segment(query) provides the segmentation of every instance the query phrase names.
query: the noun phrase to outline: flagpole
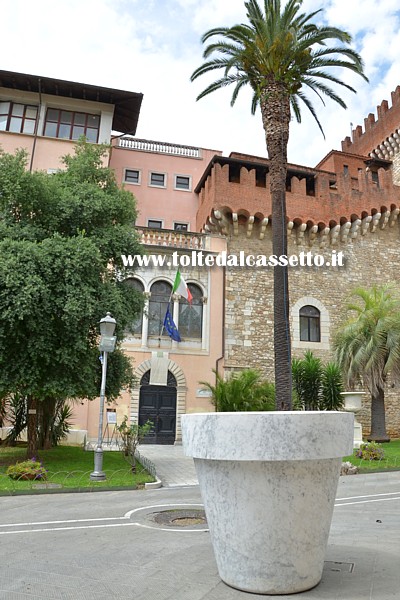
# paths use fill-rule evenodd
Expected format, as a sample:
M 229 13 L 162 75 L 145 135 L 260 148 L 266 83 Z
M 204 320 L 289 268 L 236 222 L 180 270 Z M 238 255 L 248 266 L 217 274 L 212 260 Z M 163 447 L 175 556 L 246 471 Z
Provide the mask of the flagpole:
M 163 320 L 161 331 L 159 337 L 160 338 L 161 338 L 165 327 L 164 325 L 164 321 Z M 170 297 L 168 303 L 168 307 L 166 308 L 170 307 L 171 303 L 171 300 L 173 295 L 173 291 L 171 291 Z

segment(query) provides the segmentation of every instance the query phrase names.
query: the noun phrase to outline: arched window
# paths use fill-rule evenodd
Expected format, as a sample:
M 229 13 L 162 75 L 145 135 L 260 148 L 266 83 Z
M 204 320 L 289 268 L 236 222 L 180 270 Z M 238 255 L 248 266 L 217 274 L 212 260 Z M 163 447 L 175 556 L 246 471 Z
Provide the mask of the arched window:
M 165 316 L 172 292 L 172 288 L 171 284 L 165 281 L 157 281 L 151 286 L 150 291 L 151 293 L 149 305 L 149 326 L 148 333 L 152 336 L 160 336 L 163 326 Z M 167 335 L 165 331 L 162 334 Z
M 321 338 L 320 325 L 320 312 L 315 306 L 309 305 L 301 307 L 299 312 L 300 320 L 300 341 L 316 342 L 320 342 Z
M 188 287 L 192 295 L 193 299 L 191 305 L 183 298 L 180 299 L 179 314 L 179 332 L 182 338 L 201 339 L 202 335 L 203 309 L 203 300 L 202 302 L 203 295 L 202 290 L 196 284 L 188 283 Z
M 143 309 L 141 309 L 140 313 L 132 324 L 131 328 L 125 332 L 128 335 L 132 335 L 132 331 L 134 335 L 141 335 L 142 331 L 143 313 Z M 143 284 L 137 279 L 131 277 L 124 280 L 124 284 L 129 287 L 133 289 L 139 293 L 143 294 L 144 290 Z

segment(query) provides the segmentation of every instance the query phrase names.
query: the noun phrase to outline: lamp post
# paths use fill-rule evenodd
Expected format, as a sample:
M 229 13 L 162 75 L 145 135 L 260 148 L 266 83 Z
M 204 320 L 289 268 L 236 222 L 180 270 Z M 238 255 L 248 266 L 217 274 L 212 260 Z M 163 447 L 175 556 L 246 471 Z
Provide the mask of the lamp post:
M 100 330 L 101 336 L 99 348 L 102 353 L 102 375 L 100 393 L 100 409 L 97 447 L 94 453 L 94 470 L 90 475 L 90 479 L 94 481 L 104 481 L 106 476 L 103 470 L 103 451 L 102 447 L 103 425 L 103 421 L 105 393 L 107 366 L 107 357 L 109 352 L 113 352 L 115 348 L 116 338 L 114 335 L 116 321 L 108 311 L 107 316 L 100 320 Z

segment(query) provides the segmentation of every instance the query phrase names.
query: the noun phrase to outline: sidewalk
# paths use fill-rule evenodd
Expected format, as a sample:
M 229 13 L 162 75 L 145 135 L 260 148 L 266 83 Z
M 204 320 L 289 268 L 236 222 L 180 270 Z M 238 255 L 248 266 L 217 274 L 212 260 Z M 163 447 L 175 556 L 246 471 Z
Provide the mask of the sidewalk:
M 164 487 L 173 487 L 199 485 L 195 470 L 193 458 L 184 456 L 182 445 L 151 445 L 143 444 L 138 447 L 140 455 L 146 457 L 155 465 L 158 478 L 161 480 Z

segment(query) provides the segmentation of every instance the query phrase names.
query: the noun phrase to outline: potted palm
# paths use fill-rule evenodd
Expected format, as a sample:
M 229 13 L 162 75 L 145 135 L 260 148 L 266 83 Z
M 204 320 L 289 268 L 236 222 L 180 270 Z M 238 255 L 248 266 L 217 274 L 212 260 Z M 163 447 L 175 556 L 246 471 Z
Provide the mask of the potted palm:
M 315 586 L 320 579 L 342 456 L 352 452 L 353 415 L 345 412 L 291 411 L 291 358 L 289 316 L 288 273 L 286 266 L 274 267 L 274 332 L 276 411 L 258 412 L 187 414 L 182 417 L 183 443 L 186 454 L 194 457 L 220 576 L 226 583 L 246 591 L 269 594 L 282 594 L 298 592 Z M 315 25 L 312 21 L 317 12 L 303 15 L 300 11 L 302 0 L 289 0 L 283 8 L 279 0 L 264 0 L 264 10 L 253 0 L 245 1 L 248 23 L 229 27 L 219 27 L 204 33 L 203 42 L 213 40 L 204 52 L 205 62 L 192 74 L 192 80 L 219 68 L 223 69 L 222 77 L 209 85 L 197 98 L 203 97 L 231 83 L 235 85 L 232 100 L 233 105 L 241 88 L 248 83 L 253 91 L 252 111 L 260 105 L 269 158 L 270 193 L 272 202 L 272 253 L 277 256 L 287 255 L 286 198 L 287 149 L 291 112 L 300 121 L 299 100 L 310 110 L 321 129 L 314 107 L 303 89 L 309 88 L 320 97 L 324 95 L 345 106 L 343 101 L 330 86 L 331 82 L 353 89 L 329 71 L 331 67 L 344 67 L 364 77 L 361 57 L 348 46 L 351 40 L 350 35 L 336 28 Z

